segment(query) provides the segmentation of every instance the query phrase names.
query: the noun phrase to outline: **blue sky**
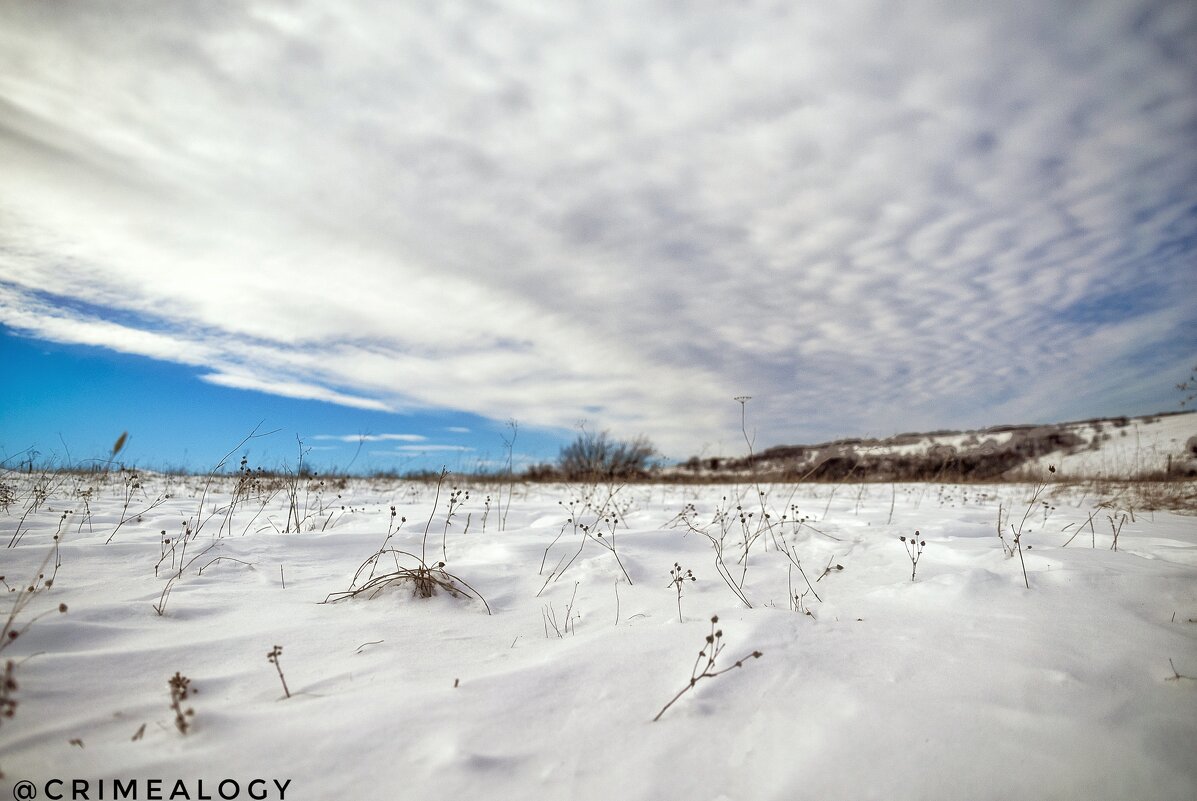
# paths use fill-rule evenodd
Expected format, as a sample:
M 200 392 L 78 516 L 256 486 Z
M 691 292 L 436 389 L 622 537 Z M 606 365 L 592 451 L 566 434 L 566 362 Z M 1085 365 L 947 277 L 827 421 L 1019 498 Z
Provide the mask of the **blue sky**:
M 203 470 L 259 422 L 280 434 L 254 445 L 264 465 L 288 459 L 297 433 L 328 466 L 345 466 L 360 434 L 371 434 L 354 469 L 460 466 L 501 457 L 506 420 L 519 421 L 518 459 L 550 459 L 578 427 L 651 437 L 668 457 L 741 452 L 737 395 L 747 395 L 757 446 L 903 431 L 1152 412 L 1176 407 L 1175 387 L 1197 360 L 1197 6 L 1190 2 L 837 3 L 620 1 L 591 6 L 512 0 L 415 4 L 252 2 L 158 5 L 15 0 L 0 7 L 0 339 L 10 390 L 0 402 L 0 448 L 91 458 L 129 429 L 131 459 Z
M 0 326 L 0 359 L 19 379 L 8 386 L 3 403 L 3 458 L 10 465 L 24 463 L 33 448 L 35 463 L 86 464 L 106 458 L 121 433 L 130 433 L 118 460 L 146 468 L 208 471 L 232 450 L 229 466 L 235 469 L 243 455 L 252 467 L 295 468 L 302 442 L 305 462 L 316 468 L 364 472 L 447 468 L 454 471 L 502 470 L 513 431 L 508 423 L 444 409 L 401 414 L 348 408 L 341 405 L 223 387 L 200 380 L 193 368 L 91 346 L 66 345 L 26 338 Z M 551 461 L 562 434 L 516 423 L 513 460 L 516 470 L 543 454 Z M 256 430 L 268 436 L 255 437 L 234 451 L 234 447 Z

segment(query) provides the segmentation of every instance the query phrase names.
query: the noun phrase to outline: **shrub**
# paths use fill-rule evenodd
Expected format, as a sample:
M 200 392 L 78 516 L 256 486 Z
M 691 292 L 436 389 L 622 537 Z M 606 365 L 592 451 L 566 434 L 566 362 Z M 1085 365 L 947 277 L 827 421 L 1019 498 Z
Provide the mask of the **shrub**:
M 607 431 L 597 433 L 583 432 L 571 443 L 561 449 L 558 462 L 562 474 L 568 480 L 590 480 L 634 477 L 646 473 L 656 452 L 651 442 L 643 435 L 630 440 L 617 440 L 611 437 Z

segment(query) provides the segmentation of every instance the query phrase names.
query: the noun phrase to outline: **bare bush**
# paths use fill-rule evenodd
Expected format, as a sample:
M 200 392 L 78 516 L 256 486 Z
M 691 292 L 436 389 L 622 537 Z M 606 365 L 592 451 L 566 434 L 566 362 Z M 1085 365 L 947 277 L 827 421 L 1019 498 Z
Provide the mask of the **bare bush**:
M 611 437 L 607 431 L 597 433 L 583 432 L 571 443 L 561 449 L 558 462 L 561 472 L 567 480 L 581 480 L 617 479 L 635 477 L 646 473 L 657 450 L 645 436 L 639 436 L 631 440 L 617 440 Z

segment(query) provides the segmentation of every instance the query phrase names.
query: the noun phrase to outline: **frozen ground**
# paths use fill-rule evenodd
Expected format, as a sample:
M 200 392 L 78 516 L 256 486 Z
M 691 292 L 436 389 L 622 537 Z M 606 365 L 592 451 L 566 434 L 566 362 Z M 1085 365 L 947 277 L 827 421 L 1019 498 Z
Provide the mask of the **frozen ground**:
M 234 481 L 226 478 L 202 497 L 203 478 L 9 476 L 7 508 L 0 518 L 0 567 L 20 634 L 0 655 L 15 662 L 14 715 L 0 720 L 0 796 L 29 779 L 44 799 L 47 779 L 88 780 L 91 798 L 114 798 L 111 779 L 182 779 L 193 799 L 231 778 L 258 797 L 280 798 L 270 780 L 287 781 L 287 799 L 1047 799 L 1193 799 L 1197 793 L 1197 546 L 1195 517 L 1135 507 L 1134 495 L 1082 485 L 1050 487 L 1033 500 L 1034 486 L 845 485 L 765 486 L 763 504 L 753 486 L 514 486 L 444 486 L 434 508 L 434 485 L 356 480 L 340 488 L 305 482 L 295 502 L 302 529 L 296 534 L 286 491 L 259 482 L 230 510 Z M 441 562 L 485 598 L 414 597 L 411 582 L 334 603 L 321 601 L 350 587 L 356 570 L 387 541 L 393 505 L 398 529 L 385 545 Z M 653 718 L 688 682 L 715 614 L 724 647 L 715 670 L 759 649 L 762 658 L 695 685 L 654 723 Z M 191 680 L 189 732 L 177 730 L 167 680 L 178 671 Z M 915 579 L 904 542 L 917 528 L 926 544 Z M 995 535 L 1000 512 L 1008 545 L 1024 514 L 1021 561 Z M 684 584 L 680 610 L 669 572 L 677 563 L 697 578 Z M 31 596 L 23 590 L 47 555 L 46 577 Z M 277 644 L 290 699 L 266 654 Z M 396 554 L 383 555 L 374 576 L 396 570 Z M 717 569 L 715 544 L 722 542 L 727 581 Z M 812 589 L 780 548 L 799 560 Z

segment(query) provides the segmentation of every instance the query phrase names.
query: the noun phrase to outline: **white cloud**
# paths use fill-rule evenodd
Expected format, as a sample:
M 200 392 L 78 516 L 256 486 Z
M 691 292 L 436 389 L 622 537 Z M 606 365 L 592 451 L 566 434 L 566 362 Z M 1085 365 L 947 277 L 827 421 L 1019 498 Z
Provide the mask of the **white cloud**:
M 408 445 L 398 446 L 395 450 L 402 452 L 413 453 L 438 452 L 465 452 L 474 450 L 473 448 L 464 446 L 441 444 L 429 444 L 425 445 Z
M 589 10 L 511 0 L 484 6 L 253 3 L 219 10 L 195 3 L 150 16 L 137 4 L 7 3 L 0 10 L 0 153 L 0 323 L 54 340 L 95 344 L 205 368 L 210 382 L 376 410 L 442 407 L 570 429 L 580 417 L 621 434 L 645 433 L 681 456 L 707 441 L 738 437 L 737 393 L 754 395 L 748 411 L 763 441 L 977 423 L 1015 412 L 1045 418 L 1118 402 L 1153 403 L 1142 354 L 1156 350 L 1169 364 L 1193 335 L 1192 263 L 1197 193 L 1196 7 L 1191 3 L 986 4 L 916 3 L 688 5 L 632 0 Z M 1097 363 L 1104 380 L 1079 381 L 1078 366 Z
M 466 452 L 473 451 L 473 448 L 459 445 L 435 444 L 424 444 L 422 445 L 401 445 L 389 450 L 381 451 L 371 451 L 371 456 L 405 455 L 446 452 Z
M 421 442 L 427 439 L 424 435 L 388 433 L 384 434 L 340 435 L 331 435 L 323 434 L 311 436 L 312 440 L 335 440 L 348 443 L 365 442 L 384 442 L 389 441 L 412 442 Z
M 377 411 L 387 411 L 389 406 L 379 401 L 333 391 L 323 387 L 302 382 L 265 379 L 253 375 L 224 373 L 212 373 L 199 376 L 202 380 L 222 386 L 256 391 L 294 398 L 324 401 L 354 408 Z

